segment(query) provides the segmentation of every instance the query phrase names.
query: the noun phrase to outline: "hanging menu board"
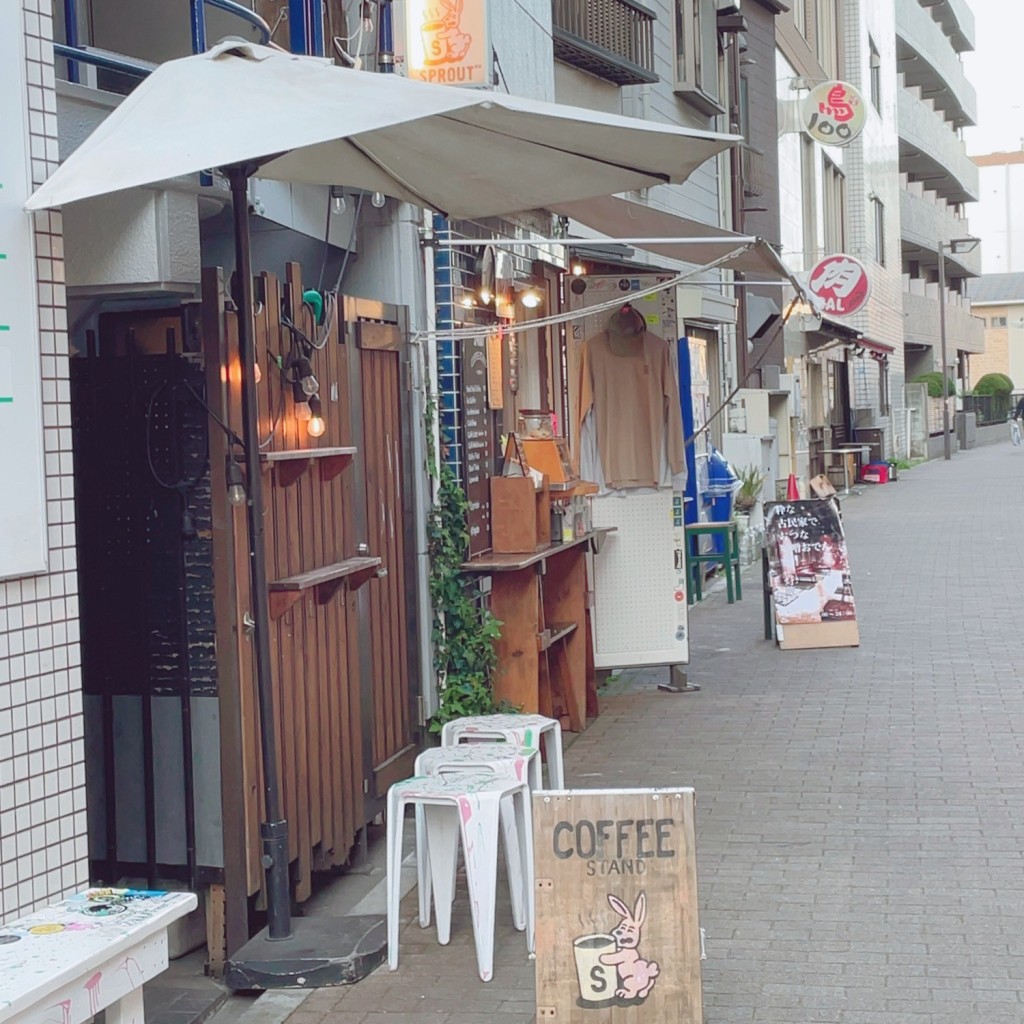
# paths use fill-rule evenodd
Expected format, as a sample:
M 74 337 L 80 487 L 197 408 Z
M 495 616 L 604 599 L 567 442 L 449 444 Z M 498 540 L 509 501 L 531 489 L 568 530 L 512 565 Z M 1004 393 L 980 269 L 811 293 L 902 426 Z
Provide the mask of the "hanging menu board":
M 799 500 L 765 503 L 766 546 L 769 564 L 769 582 L 775 610 L 776 635 L 780 648 L 796 649 L 859 646 L 859 635 L 845 535 L 835 500 Z
M 701 944 L 698 914 L 693 789 L 538 792 L 533 798 L 536 910 L 536 991 L 538 1024 L 702 1024 Z
M 39 342 L 33 224 L 23 205 L 30 195 L 28 105 L 22 3 L 0 3 L 0 161 L 0 477 L 3 481 L 3 492 L 0 496 L 0 578 L 24 576 L 47 570 L 47 535 Z
M 468 554 L 471 558 L 491 550 L 490 476 L 493 470 L 493 427 L 488 397 L 488 347 L 486 338 L 464 340 L 462 344 L 462 386 L 465 486 L 469 506 L 468 523 L 470 537 Z

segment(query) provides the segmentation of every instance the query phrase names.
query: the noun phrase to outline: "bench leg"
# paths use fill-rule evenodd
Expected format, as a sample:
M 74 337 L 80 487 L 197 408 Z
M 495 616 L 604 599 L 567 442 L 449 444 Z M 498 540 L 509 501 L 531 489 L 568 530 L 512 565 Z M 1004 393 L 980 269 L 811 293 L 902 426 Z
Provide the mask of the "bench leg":
M 120 1000 L 107 1007 L 105 1011 L 105 1019 L 108 1024 L 144 1024 L 145 1016 L 143 998 L 143 988 L 141 985 L 127 994 Z

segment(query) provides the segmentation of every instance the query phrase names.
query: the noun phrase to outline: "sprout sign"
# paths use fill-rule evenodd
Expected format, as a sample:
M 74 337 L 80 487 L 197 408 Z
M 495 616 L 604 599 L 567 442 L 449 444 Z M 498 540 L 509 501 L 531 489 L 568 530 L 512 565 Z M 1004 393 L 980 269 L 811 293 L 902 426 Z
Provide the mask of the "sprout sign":
M 826 81 L 814 87 L 804 101 L 801 118 L 803 130 L 815 141 L 828 146 L 844 146 L 853 141 L 862 131 L 866 120 L 866 108 L 859 91 L 852 85 L 839 81 Z

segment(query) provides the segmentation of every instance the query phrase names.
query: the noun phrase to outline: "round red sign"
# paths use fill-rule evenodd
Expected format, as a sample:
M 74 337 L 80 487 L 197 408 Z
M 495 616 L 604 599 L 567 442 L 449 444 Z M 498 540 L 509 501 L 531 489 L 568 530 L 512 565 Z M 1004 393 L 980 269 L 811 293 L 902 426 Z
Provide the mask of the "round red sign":
M 867 270 L 856 258 L 843 254 L 836 254 L 824 258 L 815 265 L 809 276 L 809 290 L 816 297 L 823 314 L 839 317 L 851 316 L 861 310 L 867 302 L 870 292 L 870 283 Z

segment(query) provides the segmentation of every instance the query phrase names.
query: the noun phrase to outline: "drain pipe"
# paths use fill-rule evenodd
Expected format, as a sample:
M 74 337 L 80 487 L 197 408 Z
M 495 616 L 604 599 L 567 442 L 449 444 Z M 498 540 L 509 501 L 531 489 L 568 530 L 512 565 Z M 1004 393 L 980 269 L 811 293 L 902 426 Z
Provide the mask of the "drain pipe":
M 436 327 L 436 301 L 433 217 L 429 211 L 424 211 L 421 231 L 423 259 L 424 334 L 420 334 L 414 345 L 413 409 L 414 479 L 417 527 L 417 607 L 419 623 L 419 648 L 422 703 L 420 716 L 423 724 L 437 711 L 438 704 L 432 636 L 433 609 L 429 591 L 430 563 L 426 523 L 436 497 L 437 467 L 436 455 L 440 439 L 437 405 L 430 426 L 432 442 L 429 448 L 426 442 L 426 416 L 432 398 L 436 404 L 437 388 L 436 346 L 433 332 Z

